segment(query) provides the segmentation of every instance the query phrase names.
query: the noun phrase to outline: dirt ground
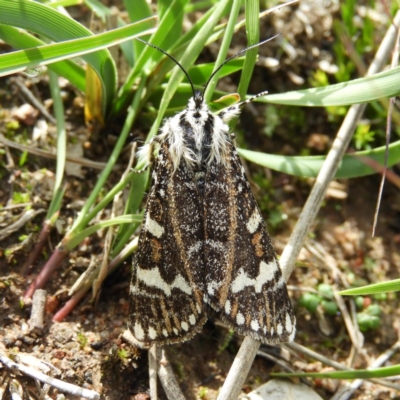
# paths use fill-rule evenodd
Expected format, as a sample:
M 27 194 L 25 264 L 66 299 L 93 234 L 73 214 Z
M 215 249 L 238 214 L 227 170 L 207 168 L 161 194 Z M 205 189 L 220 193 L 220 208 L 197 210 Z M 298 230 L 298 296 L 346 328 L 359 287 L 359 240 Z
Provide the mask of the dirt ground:
M 56 367 L 49 374 L 64 381 L 99 392 L 108 400 L 148 400 L 148 369 L 147 352 L 133 347 L 122 338 L 128 319 L 128 286 L 132 259 L 127 260 L 106 280 L 96 301 L 88 294 L 63 322 L 54 322 L 52 318 L 68 299 L 68 291 L 82 272 L 88 267 L 92 255 L 101 256 L 104 238 L 101 234 L 92 235 L 68 255 L 45 288 L 47 292 L 45 322 L 42 330 L 31 331 L 29 327 L 31 304 L 20 302 L 29 285 L 62 238 L 65 227 L 69 226 L 95 184 L 99 171 L 86 167 L 79 168 L 80 177 L 70 174 L 66 176 L 67 189 L 57 227 L 51 233 L 44 250 L 32 268 L 25 268 L 24 264 L 37 239 L 49 202 L 55 167 L 54 160 L 32 154 L 20 165 L 22 151 L 0 144 L 0 230 L 9 226 L 25 212 L 23 197 L 17 205 L 14 193 L 25 193 L 37 215 L 17 230 L 3 236 L 0 245 L 0 352 L 16 358 L 29 354 Z M 343 288 L 336 269 L 351 283 L 367 284 L 398 278 L 400 271 L 400 193 L 390 182 L 386 182 L 375 237 L 371 237 L 373 218 L 381 177 L 376 176 L 338 181 L 333 184 L 298 260 L 297 267 L 288 283 L 298 322 L 296 342 L 338 362 L 347 363 L 350 359 L 351 342 L 340 312 L 333 316 L 312 313 L 298 303 L 303 293 L 315 289 L 321 282 Z M 186 399 L 215 399 L 243 339 L 222 326 L 216 315 L 210 318 L 202 332 L 189 342 L 166 347 L 167 354 Z M 249 92 L 254 93 L 263 86 L 273 93 L 299 89 L 294 75 L 307 78 L 325 55 L 312 52 L 317 42 L 329 54 L 333 41 L 332 18 L 339 11 L 332 5 L 326 9 L 316 7 L 308 15 L 313 32 L 311 36 L 292 10 L 278 19 L 268 19 L 263 24 L 263 36 L 268 36 L 272 25 L 286 36 L 299 55 L 296 60 L 282 56 L 280 68 L 275 71 L 260 66 L 256 68 Z M 288 117 L 275 129 L 272 140 L 262 133 L 269 122 L 264 108 L 257 105 L 244 110 L 239 127 L 240 138 L 251 149 L 279 154 L 297 154 L 306 148 L 310 154 L 326 153 L 341 120 L 331 122 L 324 109 L 305 109 L 301 111 L 302 125 L 292 121 L 295 111 L 291 108 L 276 107 L 280 114 Z M 314 181 L 267 170 L 245 163 L 251 174 L 255 194 L 268 221 L 272 220 L 268 207 L 285 216 L 285 220 L 270 229 L 277 253 L 281 254 Z M 0 133 L 5 135 L 13 121 L 19 121 L 20 126 L 9 140 L 25 140 L 32 147 L 54 148 L 54 125 L 48 122 L 47 133 L 39 139 L 32 139 L 33 130 L 43 118 L 34 107 L 25 109 L 28 102 L 13 77 L 0 78 Z M 379 328 L 364 332 L 364 353 L 356 356 L 351 366 L 355 368 L 364 368 L 399 339 L 399 319 L 398 294 L 392 293 L 382 300 L 366 297 L 363 302 L 378 304 L 382 310 Z M 65 85 L 68 136 L 78 138 L 84 158 L 106 162 L 112 148 L 113 136 L 103 133 L 94 136 L 84 125 L 82 96 Z M 262 357 L 257 356 L 243 389 L 245 394 L 269 380 L 271 372 L 281 371 L 280 367 Z M 33 379 L 8 370 L 0 365 L 0 399 L 8 400 L 12 397 L 6 389 L 13 379 L 17 380 L 32 399 L 38 398 L 38 390 Z M 354 394 L 353 399 L 380 399 L 399 398 L 395 390 L 367 382 Z M 17 78 L 45 103 L 50 98 L 47 75 L 32 77 L 22 75 Z M 323 370 L 324 366 L 299 354 L 290 354 L 290 366 L 311 372 Z M 324 398 L 330 398 L 337 388 L 338 382 L 330 380 L 309 380 L 309 384 Z M 260 183 L 267 178 L 270 183 L 270 198 L 266 200 Z M 261 58 L 273 56 L 278 47 L 260 48 Z M 262 346 L 262 350 L 278 357 L 284 357 L 277 348 Z M 113 173 L 110 179 L 110 188 L 119 180 L 122 169 Z M 207 59 L 215 58 L 215 49 L 212 45 L 202 56 Z M 224 83 L 225 88 L 235 88 L 237 76 Z M 400 355 L 395 354 L 387 365 L 400 364 Z M 53 388 L 47 394 L 54 400 L 61 393 Z M 239 33 L 236 46 L 243 46 L 244 34 Z M 0 52 L 10 51 L 6 45 L 0 43 Z M 134 130 L 142 132 L 142 127 L 136 126 Z M 79 398 L 66 394 L 67 399 Z M 165 398 L 160 387 L 160 399 Z

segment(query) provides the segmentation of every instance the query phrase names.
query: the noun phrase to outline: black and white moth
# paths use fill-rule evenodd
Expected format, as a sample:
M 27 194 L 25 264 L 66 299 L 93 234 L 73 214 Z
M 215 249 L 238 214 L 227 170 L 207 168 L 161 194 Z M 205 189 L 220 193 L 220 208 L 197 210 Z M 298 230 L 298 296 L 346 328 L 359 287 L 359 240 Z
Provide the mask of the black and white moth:
M 217 312 L 222 320 L 235 331 L 265 343 L 273 344 L 293 340 L 295 333 L 295 318 L 280 267 L 263 219 L 253 194 L 234 144 L 227 122 L 240 113 L 240 108 L 253 99 L 231 106 L 216 114 L 212 113 L 203 98 L 204 91 L 195 90 L 186 71 L 172 57 L 156 47 L 175 61 L 187 76 L 192 87 L 193 95 L 185 110 L 165 120 L 157 136 L 140 151 L 143 157 L 152 158 L 154 145 L 158 147 L 158 154 L 155 159 L 150 190 L 139 239 L 138 251 L 134 263 L 130 291 L 130 313 L 129 328 L 136 339 L 142 346 L 171 344 L 188 340 L 201 330 L 210 307 Z

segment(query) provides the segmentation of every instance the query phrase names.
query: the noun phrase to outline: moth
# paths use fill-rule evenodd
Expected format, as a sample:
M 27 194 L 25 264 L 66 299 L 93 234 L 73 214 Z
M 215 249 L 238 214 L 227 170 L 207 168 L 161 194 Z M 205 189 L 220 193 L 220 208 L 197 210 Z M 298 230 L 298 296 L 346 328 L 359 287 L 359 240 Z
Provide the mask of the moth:
M 185 110 L 165 120 L 157 136 L 141 150 L 142 157 L 151 158 L 157 146 L 159 152 L 154 161 L 151 186 L 149 193 L 130 285 L 130 311 L 129 328 L 141 346 L 172 344 L 188 340 L 201 330 L 211 309 L 217 312 L 222 321 L 239 334 L 251 337 L 264 343 L 274 344 L 294 340 L 296 321 L 279 264 L 262 216 L 253 194 L 234 144 L 234 135 L 230 133 L 228 122 L 240 113 L 241 107 L 255 98 L 231 106 L 217 113 L 212 113 L 204 100 L 204 91 L 195 90 L 187 73 L 174 58 L 154 45 L 149 44 L 173 59 L 186 75 L 192 87 L 193 94 Z M 208 80 L 206 87 L 214 75 L 226 62 L 248 50 L 248 48 L 226 60 Z

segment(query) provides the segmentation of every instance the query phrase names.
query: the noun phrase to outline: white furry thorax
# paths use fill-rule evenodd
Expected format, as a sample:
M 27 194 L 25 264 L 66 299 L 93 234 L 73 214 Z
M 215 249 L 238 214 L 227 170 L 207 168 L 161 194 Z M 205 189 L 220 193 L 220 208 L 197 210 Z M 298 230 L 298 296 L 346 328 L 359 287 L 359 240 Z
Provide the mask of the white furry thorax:
M 196 93 L 195 97 L 190 98 L 186 109 L 172 117 L 165 120 L 158 135 L 154 141 L 160 144 L 167 143 L 175 171 L 183 159 L 188 167 L 192 169 L 199 169 L 202 165 L 205 147 L 209 147 L 209 154 L 206 160 L 205 160 L 208 167 L 214 160 L 218 163 L 226 166 L 229 146 L 232 142 L 227 122 L 240 113 L 239 105 L 231 106 L 216 114 L 212 113 L 208 106 L 204 101 L 201 94 Z M 147 158 L 148 160 L 153 147 L 151 143 L 144 146 L 139 150 L 138 155 L 140 159 Z M 207 142 L 207 130 L 212 126 L 208 144 Z

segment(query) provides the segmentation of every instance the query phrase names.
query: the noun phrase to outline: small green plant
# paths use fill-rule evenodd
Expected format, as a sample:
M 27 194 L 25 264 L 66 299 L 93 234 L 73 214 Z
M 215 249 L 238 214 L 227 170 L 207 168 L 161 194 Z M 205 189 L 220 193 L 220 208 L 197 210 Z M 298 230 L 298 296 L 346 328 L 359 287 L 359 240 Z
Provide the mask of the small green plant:
M 27 192 L 24 193 L 20 192 L 14 192 L 13 195 L 13 204 L 21 204 L 25 203 L 30 202 L 30 194 Z
M 205 387 L 200 387 L 198 393 L 198 397 L 201 399 L 205 399 L 207 395 L 208 391 L 209 390 Z
M 366 309 L 359 313 L 357 313 L 357 320 L 360 330 L 364 332 L 371 330 L 375 330 L 380 327 L 381 321 L 380 316 L 381 312 L 381 308 L 376 304 L 370 304 Z
M 121 361 L 125 362 L 129 356 L 129 352 L 125 349 L 123 348 L 121 348 L 117 350 L 117 355 L 121 360 Z
M 370 124 L 359 124 L 357 128 L 356 129 L 353 140 L 354 140 L 355 146 L 357 150 L 364 149 L 366 150 L 371 149 L 371 143 L 375 141 L 376 132 L 372 130 L 370 130 Z
M 325 314 L 332 316 L 337 315 L 338 311 L 338 306 L 334 300 L 333 291 L 331 285 L 325 284 L 321 284 L 317 286 L 318 294 L 312 293 L 306 293 L 302 295 L 298 303 L 312 313 L 316 312 L 317 308 L 321 307 Z
M 87 337 L 83 334 L 83 333 L 79 332 L 77 334 L 77 341 L 82 349 L 87 345 L 88 341 Z

